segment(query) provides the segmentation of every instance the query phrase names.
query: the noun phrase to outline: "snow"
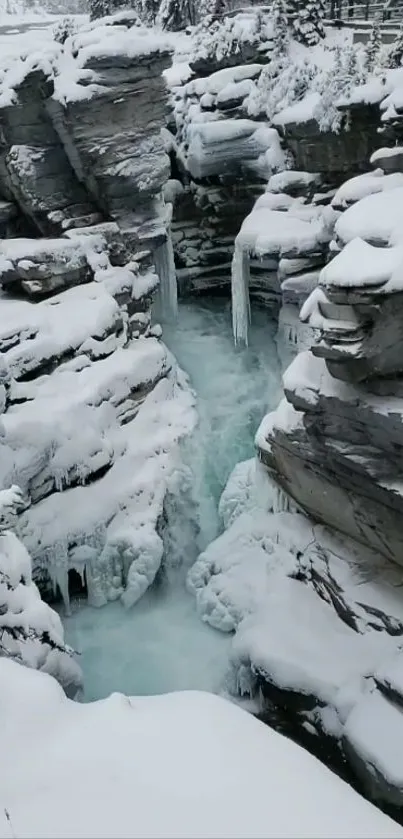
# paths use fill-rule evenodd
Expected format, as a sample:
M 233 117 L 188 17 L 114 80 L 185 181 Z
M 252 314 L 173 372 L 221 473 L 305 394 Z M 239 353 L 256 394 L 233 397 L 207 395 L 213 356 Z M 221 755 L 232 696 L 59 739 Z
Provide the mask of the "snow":
M 204 120 L 209 116 L 213 116 L 215 121 L 197 121 L 198 117 L 189 123 L 187 134 L 189 145 L 187 156 L 187 166 L 194 179 L 231 170 L 231 166 L 237 165 L 242 161 L 255 159 L 269 150 L 275 145 L 277 150 L 279 145 L 277 132 L 273 129 L 262 130 L 254 121 L 245 119 L 217 119 L 214 115 L 202 114 Z
M 285 195 L 267 192 L 258 198 L 251 212 L 244 220 L 235 241 L 231 275 L 234 337 L 236 343 L 247 343 L 248 337 L 249 307 L 250 257 L 278 257 L 296 258 L 320 251 L 326 242 L 330 240 L 335 213 L 332 208 L 304 204 L 303 199 L 293 199 Z M 283 177 L 281 172 L 277 183 L 277 175 L 273 176 L 275 189 L 295 182 L 294 173 L 285 172 Z
M 292 253 L 298 255 L 315 250 L 318 244 L 323 238 L 323 225 L 320 220 L 315 220 L 299 218 L 296 214 L 268 209 L 264 207 L 256 206 L 254 210 L 244 221 L 236 241 L 246 250 L 258 256 L 269 255 L 284 255 Z
M 304 750 L 227 701 L 207 693 L 190 692 L 174 693 L 160 697 L 130 698 L 115 693 L 105 700 L 85 706 L 67 701 L 53 680 L 1 659 L 1 737 L 10 758 L 1 773 L 2 798 L 9 817 L 0 821 L 0 835 L 6 837 L 118 836 L 127 837 L 270 837 L 332 837 L 336 829 L 339 837 L 402 837 L 403 829 L 362 798 Z M 203 807 L 200 807 L 200 790 L 203 790 Z M 71 806 L 72 800 L 81 802 L 79 807 Z
M 120 597 L 131 606 L 152 582 L 161 562 L 161 544 L 154 532 L 161 514 L 167 489 L 181 474 L 181 463 L 178 459 L 178 440 L 192 429 L 195 419 L 192 395 L 182 377 L 174 372 L 157 383 L 152 391 L 134 410 L 135 418 L 119 427 L 119 415 L 133 414 L 133 405 L 125 404 L 130 390 L 159 372 L 164 359 L 164 350 L 154 338 L 137 339 L 132 349 L 118 350 L 110 357 L 93 365 L 97 369 L 107 364 L 107 377 L 91 379 L 91 368 L 84 367 L 78 379 L 68 368 L 52 375 L 52 383 L 42 385 L 43 395 L 33 402 L 31 424 L 20 425 L 27 446 L 28 432 L 39 434 L 33 419 L 45 416 L 44 407 L 49 396 L 49 428 L 40 429 L 44 444 L 49 446 L 49 430 L 56 454 L 48 461 L 47 472 L 65 477 L 71 468 L 85 474 L 97 468 L 97 461 L 92 465 L 91 458 L 101 453 L 109 469 L 103 477 L 85 487 L 79 485 L 47 497 L 35 505 L 20 525 L 23 538 L 37 562 L 46 561 L 52 578 L 59 584 L 68 607 L 67 582 L 67 567 L 86 568 L 90 602 L 97 606 Z M 5 415 L 6 433 L 17 435 L 19 412 L 17 408 Z M 57 400 L 53 396 L 59 378 L 64 384 Z M 88 430 L 77 439 L 77 423 Z M 102 404 L 104 400 L 112 397 L 112 405 Z M 97 412 L 85 405 L 99 405 Z M 71 383 L 71 391 L 67 399 L 67 390 Z M 61 395 L 68 405 L 67 413 Z
M 398 244 L 402 237 L 400 220 L 400 216 L 403 205 L 403 185 L 390 190 L 368 195 L 346 210 L 337 221 L 335 227 L 336 236 L 345 244 L 358 237 L 370 242 L 382 245 L 393 245 Z
M 376 247 L 360 238 L 353 238 L 330 263 L 323 268 L 320 277 L 320 283 L 325 287 L 337 286 L 347 288 L 361 288 L 367 286 L 384 293 L 401 290 L 402 284 L 403 245 L 388 248 Z M 377 224 L 382 225 L 383 220 L 379 219 Z
M 403 173 L 398 172 L 388 175 L 384 175 L 383 170 L 378 168 L 374 172 L 362 174 L 345 181 L 337 191 L 332 201 L 332 206 L 338 209 L 343 209 L 367 196 L 371 194 L 398 188 L 403 187 Z
M 403 147 L 398 145 L 391 147 L 382 147 L 378 149 L 371 155 L 370 160 L 370 164 L 374 165 L 380 160 L 387 158 L 400 157 L 403 153 Z
M 5 355 L 7 364 L 11 374 L 18 379 L 21 374 L 28 373 L 38 368 L 45 362 L 58 357 L 71 350 L 79 350 L 90 335 L 100 339 L 107 333 L 115 331 L 122 317 L 117 303 L 101 284 L 93 282 L 73 289 L 69 289 L 45 301 L 34 303 L 21 300 L 17 301 L 3 296 L 1 300 L 0 335 L 0 345 Z
M 352 711 L 347 720 L 345 728 L 345 736 L 348 743 L 358 754 L 361 760 L 365 760 L 372 768 L 373 773 L 380 772 L 387 781 L 401 789 L 403 781 L 401 762 L 400 757 L 403 746 L 403 729 L 401 724 L 402 712 L 398 705 L 390 702 L 378 691 L 372 690 Z
M 304 123 L 314 118 L 321 100 L 320 92 L 315 92 L 308 93 L 301 101 L 282 109 L 275 117 L 273 121 L 275 125 L 284 126 L 293 123 Z

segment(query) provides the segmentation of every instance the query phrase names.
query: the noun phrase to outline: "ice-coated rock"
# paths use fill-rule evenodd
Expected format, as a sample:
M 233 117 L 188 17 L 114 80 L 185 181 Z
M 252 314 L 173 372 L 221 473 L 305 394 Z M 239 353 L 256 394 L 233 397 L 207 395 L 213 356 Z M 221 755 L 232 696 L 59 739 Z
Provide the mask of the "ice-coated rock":
M 310 523 L 315 540 L 303 548 L 287 586 L 277 580 L 269 596 L 277 609 L 281 596 L 301 611 L 299 626 L 315 627 L 311 641 L 307 637 L 300 643 L 305 651 L 320 635 L 326 640 L 301 663 L 296 643 L 287 633 L 287 626 L 279 632 L 280 614 L 265 606 L 265 617 L 241 625 L 236 657 L 238 672 L 263 678 L 263 692 L 269 703 L 287 703 L 294 717 L 337 739 L 354 771 L 370 795 L 392 806 L 403 806 L 402 780 L 397 757 L 403 730 L 401 687 L 402 658 L 400 648 L 403 625 L 403 603 L 400 592 L 403 541 L 401 525 L 403 511 L 402 460 L 403 433 L 402 418 L 402 236 L 398 221 L 403 209 L 400 173 L 388 168 L 389 175 L 379 171 L 351 179 L 339 189 L 333 201 L 334 208 L 344 211 L 335 224 L 334 258 L 322 269 L 318 286 L 312 290 L 301 311 L 302 321 L 313 330 L 311 341 L 287 368 L 283 379 L 285 399 L 263 422 L 256 441 L 260 460 L 274 482 L 310 518 L 297 520 Z M 322 540 L 317 550 L 318 522 L 347 537 L 336 563 Z M 335 626 L 319 629 L 319 613 L 311 594 L 295 589 L 296 582 L 310 587 L 331 609 Z M 332 679 L 337 671 L 337 661 L 350 668 L 349 676 L 338 674 L 336 693 L 326 693 L 326 656 L 330 656 Z M 344 652 L 335 650 L 342 636 L 340 621 L 353 632 Z M 276 647 L 271 653 L 262 638 L 270 636 L 271 621 L 275 622 Z M 395 156 L 383 150 L 372 157 L 375 164 Z M 361 649 L 354 666 L 348 657 L 357 642 Z M 282 525 L 279 543 L 284 548 L 288 538 Z M 305 607 L 310 619 L 301 616 Z M 314 661 L 317 669 L 312 681 Z M 221 597 L 225 603 L 225 585 Z
M 42 601 L 39 592 L 32 579 L 31 559 L 25 547 L 10 528 L 15 528 L 19 516 L 27 506 L 27 498 L 18 486 L 14 485 L 7 489 L 0 491 L 0 626 L 1 633 L 0 648 L 0 657 L 7 657 L 27 666 L 53 675 L 62 686 L 67 696 L 74 699 L 82 690 L 82 675 L 81 670 L 73 656 L 73 651 L 65 645 L 63 628 L 59 616 L 46 604 Z
M 170 233 L 172 204 L 163 200 L 163 187 L 169 176 L 169 159 L 160 136 L 169 101 L 162 73 L 169 63 L 170 49 L 165 37 L 140 27 L 136 15 L 86 25 L 62 46 L 53 42 L 43 56 L 13 54 L 0 73 L 0 232 L 8 235 L 0 241 L 1 318 L 0 323 L 0 403 L 3 410 L 0 442 L 2 453 L 0 486 L 7 487 L 18 482 L 31 505 L 18 518 L 18 533 L 32 554 L 34 577 L 48 595 L 52 587 L 69 607 L 69 570 L 76 569 L 94 606 L 119 597 L 131 606 L 151 584 L 162 562 L 164 546 L 159 534 L 172 475 L 181 473 L 178 442 L 195 424 L 192 393 L 161 342 L 158 325 L 151 326 L 151 304 L 159 289 L 162 314 L 176 315 L 176 281 Z M 57 676 L 59 664 L 54 654 L 47 659 L 46 669 Z

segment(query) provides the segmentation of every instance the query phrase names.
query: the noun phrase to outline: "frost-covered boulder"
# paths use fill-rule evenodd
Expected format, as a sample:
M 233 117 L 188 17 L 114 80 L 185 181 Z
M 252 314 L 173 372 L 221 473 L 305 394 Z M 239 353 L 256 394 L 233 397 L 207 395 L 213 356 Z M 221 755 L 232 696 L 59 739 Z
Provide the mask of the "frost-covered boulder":
M 0 490 L 0 657 L 6 657 L 26 666 L 48 673 L 56 678 L 69 697 L 73 698 L 80 692 L 82 685 L 82 672 L 73 656 L 73 652 L 64 643 L 63 629 L 59 616 L 46 604 L 42 601 L 38 589 L 33 581 L 30 556 L 22 543 L 9 528 L 15 527 L 18 517 L 27 505 L 26 499 L 18 486 L 12 486 L 9 490 Z

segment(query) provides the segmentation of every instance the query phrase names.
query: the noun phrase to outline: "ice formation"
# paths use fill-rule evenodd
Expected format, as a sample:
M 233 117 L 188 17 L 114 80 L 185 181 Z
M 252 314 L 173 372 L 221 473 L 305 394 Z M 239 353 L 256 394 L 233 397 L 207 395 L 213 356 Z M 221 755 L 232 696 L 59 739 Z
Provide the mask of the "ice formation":
M 25 547 L 10 528 L 15 528 L 19 516 L 28 503 L 19 487 L 13 485 L 10 489 L 0 491 L 0 596 L 1 600 L 0 631 L 0 657 L 7 657 L 25 666 L 43 671 L 55 677 L 61 684 L 68 696 L 74 698 L 80 693 L 82 686 L 82 671 L 73 657 L 73 652 L 64 644 L 64 632 L 59 616 L 46 604 L 42 601 L 38 590 L 32 579 L 31 559 Z

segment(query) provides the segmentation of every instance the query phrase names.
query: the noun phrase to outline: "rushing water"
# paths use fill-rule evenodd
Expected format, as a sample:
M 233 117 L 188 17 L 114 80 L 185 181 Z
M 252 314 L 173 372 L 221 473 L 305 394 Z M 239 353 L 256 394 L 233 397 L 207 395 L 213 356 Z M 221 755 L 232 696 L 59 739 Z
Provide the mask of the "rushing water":
M 184 448 L 184 455 L 195 476 L 195 488 L 201 527 L 200 548 L 215 537 L 218 529 L 217 504 L 224 485 L 235 464 L 253 455 L 253 441 L 258 423 L 267 409 L 276 405 L 280 395 L 280 376 L 274 339 L 275 327 L 264 310 L 254 310 L 249 348 L 234 348 L 231 330 L 231 313 L 228 301 L 220 299 L 180 304 L 178 322 L 164 326 L 164 339 L 189 377 L 198 397 L 199 426 L 192 439 Z M 89 700 L 102 697 L 116 690 L 133 695 L 155 694 L 178 689 L 201 689 L 219 691 L 224 676 L 231 639 L 202 623 L 197 615 L 193 598 L 186 592 L 183 572 L 147 593 L 132 610 L 127 611 L 117 602 L 96 611 L 81 600 L 73 604 L 73 615 L 65 621 L 67 641 L 80 652 L 85 679 L 85 698 Z

